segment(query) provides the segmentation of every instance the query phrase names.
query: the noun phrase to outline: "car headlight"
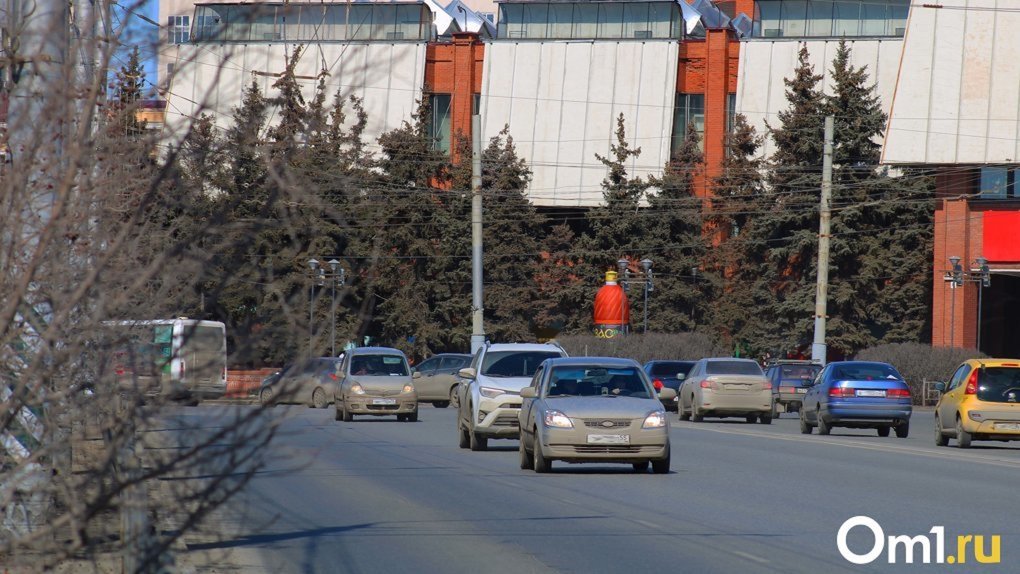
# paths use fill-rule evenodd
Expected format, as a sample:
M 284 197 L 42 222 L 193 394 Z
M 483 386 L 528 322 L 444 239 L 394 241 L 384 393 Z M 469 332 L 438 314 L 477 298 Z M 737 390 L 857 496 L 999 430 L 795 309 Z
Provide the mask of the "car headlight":
M 661 428 L 667 425 L 666 413 L 663 411 L 657 411 L 649 414 L 645 419 L 642 426 L 643 429 L 656 428 Z
M 550 410 L 545 413 L 544 420 L 546 426 L 558 428 L 573 428 L 573 425 L 570 419 L 562 412 L 555 410 Z
M 402 392 L 405 393 L 411 393 L 415 391 L 415 390 L 412 384 L 405 384 L 403 387 Z
M 358 383 L 354 383 L 351 387 L 351 392 L 358 395 L 361 395 L 365 393 L 364 388 Z
M 502 389 L 486 387 L 480 387 L 480 392 L 483 397 L 488 398 L 495 398 L 500 396 L 506 394 L 506 391 Z

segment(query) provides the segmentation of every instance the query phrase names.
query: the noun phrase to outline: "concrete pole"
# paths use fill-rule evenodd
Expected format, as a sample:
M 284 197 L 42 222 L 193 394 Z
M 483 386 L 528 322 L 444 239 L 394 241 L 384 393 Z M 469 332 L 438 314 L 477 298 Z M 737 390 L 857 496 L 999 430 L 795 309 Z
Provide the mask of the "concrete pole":
M 472 320 L 471 353 L 473 354 L 484 345 L 485 338 L 484 323 L 483 290 L 483 247 L 482 202 L 481 141 L 480 116 L 472 115 L 472 207 L 471 212 L 472 234 Z
M 832 162 L 834 127 L 834 116 L 826 116 L 824 127 L 824 140 L 823 169 L 821 189 L 816 293 L 815 310 L 814 333 L 811 359 L 825 364 L 827 348 L 825 340 L 826 332 L 828 273 L 830 242 L 830 222 L 831 218 L 830 205 L 832 186 Z

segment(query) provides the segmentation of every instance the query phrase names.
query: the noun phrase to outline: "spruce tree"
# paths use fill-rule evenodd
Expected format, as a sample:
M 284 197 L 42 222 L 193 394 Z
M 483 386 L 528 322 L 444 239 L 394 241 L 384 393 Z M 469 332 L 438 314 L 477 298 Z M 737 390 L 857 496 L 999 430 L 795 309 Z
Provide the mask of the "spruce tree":
M 703 155 L 699 148 L 699 135 L 692 124 L 681 146 L 666 164 L 662 176 L 650 178 L 650 184 L 659 191 L 648 195 L 648 206 L 645 219 L 645 239 L 647 256 L 653 261 L 654 291 L 649 294 L 649 331 L 664 332 L 691 331 L 705 322 L 709 311 L 710 284 L 702 267 L 707 247 L 705 231 L 702 224 L 701 201 L 694 193 L 695 176 L 703 169 Z M 633 292 L 632 307 L 643 293 Z

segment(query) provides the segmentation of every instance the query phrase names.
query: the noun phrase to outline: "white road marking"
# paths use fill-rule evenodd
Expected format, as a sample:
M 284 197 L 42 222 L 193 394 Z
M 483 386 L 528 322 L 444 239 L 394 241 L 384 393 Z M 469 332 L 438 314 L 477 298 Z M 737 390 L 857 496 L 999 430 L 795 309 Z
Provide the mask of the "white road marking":
M 672 428 L 682 428 L 727 434 L 788 441 L 846 447 L 890 453 L 897 453 L 948 460 L 971 462 L 981 464 L 1011 468 L 1020 468 L 1020 460 L 990 459 L 962 452 L 957 449 L 951 449 L 957 452 L 944 452 L 892 445 L 854 444 L 813 435 L 784 435 L 776 433 L 715 428 L 693 423 L 674 423 Z
M 736 556 L 744 558 L 758 563 L 765 564 L 769 562 L 769 561 L 763 558 L 747 553 L 740 551 L 732 551 L 731 553 Z

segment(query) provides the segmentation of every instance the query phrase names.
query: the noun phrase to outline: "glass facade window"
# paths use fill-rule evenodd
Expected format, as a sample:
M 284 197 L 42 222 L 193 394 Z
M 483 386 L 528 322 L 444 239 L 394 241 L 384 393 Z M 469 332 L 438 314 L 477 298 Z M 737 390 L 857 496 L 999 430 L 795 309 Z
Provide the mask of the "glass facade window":
M 726 107 L 726 133 L 728 134 L 732 132 L 735 123 L 736 109 L 736 94 L 734 93 L 727 94 Z
M 981 199 L 1005 199 L 1009 197 L 1018 197 L 1016 187 L 1016 169 L 1012 169 L 1000 166 L 990 166 L 988 167 L 982 167 L 980 171 L 980 185 L 979 194 Z
M 504 3 L 499 5 L 500 12 L 498 38 L 505 39 L 680 39 L 682 35 L 679 6 L 674 2 L 615 2 L 581 3 L 559 2 L 552 3 L 529 2 L 525 3 Z
M 449 94 L 433 94 L 429 96 L 431 118 L 429 136 L 433 143 L 433 149 L 449 154 L 451 150 L 451 106 L 452 96 Z
M 799 38 L 814 37 L 844 37 L 883 36 L 900 37 L 904 35 L 910 0 L 756 0 L 756 6 L 753 36 L 766 38 L 785 37 Z
M 699 149 L 703 150 L 704 144 L 705 99 L 703 94 L 687 94 L 681 93 L 677 94 L 672 135 L 671 156 L 679 150 L 687 136 L 687 131 L 691 126 L 699 136 Z
M 168 17 L 168 39 L 170 44 L 180 44 L 189 42 L 190 36 L 190 15 L 177 15 Z
M 399 41 L 403 40 L 426 41 L 432 37 L 432 14 L 424 4 L 410 3 L 363 4 L 309 4 L 276 5 L 262 4 L 209 4 L 196 6 L 195 23 L 192 38 L 195 42 L 272 42 L 277 41 L 300 42 L 361 41 Z

